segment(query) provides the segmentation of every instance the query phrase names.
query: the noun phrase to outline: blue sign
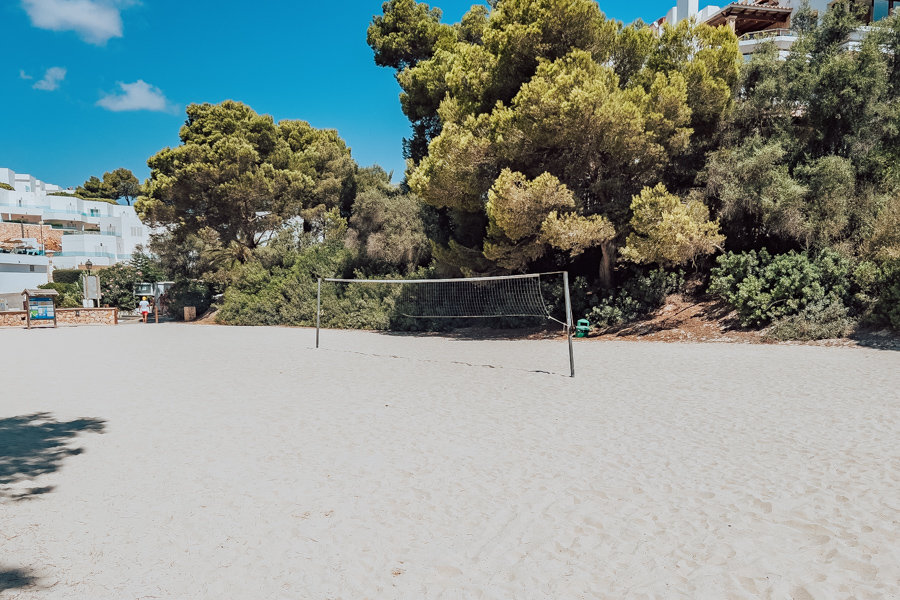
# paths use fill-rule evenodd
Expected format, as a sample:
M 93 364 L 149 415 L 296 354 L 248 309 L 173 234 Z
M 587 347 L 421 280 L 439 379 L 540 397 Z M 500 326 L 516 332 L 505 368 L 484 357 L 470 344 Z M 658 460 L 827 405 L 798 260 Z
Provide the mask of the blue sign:
M 55 308 L 53 298 L 49 297 L 30 297 L 28 303 L 29 313 L 29 318 L 32 320 L 55 320 Z

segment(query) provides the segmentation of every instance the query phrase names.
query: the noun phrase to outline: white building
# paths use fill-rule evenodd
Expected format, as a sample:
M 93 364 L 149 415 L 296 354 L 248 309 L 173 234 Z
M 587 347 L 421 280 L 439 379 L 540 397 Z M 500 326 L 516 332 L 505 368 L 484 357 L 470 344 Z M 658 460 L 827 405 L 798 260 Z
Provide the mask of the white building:
M 791 30 L 791 15 L 803 5 L 803 0 L 743 0 L 722 6 L 709 5 L 700 10 L 698 0 L 678 0 L 677 4 L 664 16 L 650 25 L 660 31 L 666 24 L 675 25 L 682 20 L 692 18 L 699 22 L 715 26 L 728 26 L 737 34 L 741 53 L 746 57 L 751 56 L 763 42 L 774 42 L 783 58 L 797 39 L 796 33 Z M 869 22 L 880 20 L 889 14 L 895 4 L 900 5 L 897 0 L 869 0 L 870 6 L 868 18 Z M 809 0 L 810 8 L 822 15 L 835 0 Z M 867 29 L 863 26 L 849 42 L 856 43 L 865 35 Z
M 11 250 L 8 243 L 0 251 L 0 293 L 19 292 L 27 287 L 34 287 L 48 281 L 48 270 L 55 268 L 82 268 L 89 259 L 93 265 L 107 266 L 130 259 L 137 245 L 147 245 L 150 229 L 140 221 L 133 207 L 77 198 L 71 190 L 63 190 L 58 186 L 45 183 L 27 174 L 19 174 L 7 168 L 0 168 L 0 184 L 5 183 L 14 190 L 0 189 L 0 238 L 15 239 L 17 247 Z M 45 225 L 62 234 L 59 247 L 48 255 L 47 244 L 36 237 L 15 236 L 16 227 L 20 227 L 24 234 L 26 225 Z M 67 195 L 48 195 L 53 192 L 62 193 Z M 40 228 L 42 237 L 44 228 Z

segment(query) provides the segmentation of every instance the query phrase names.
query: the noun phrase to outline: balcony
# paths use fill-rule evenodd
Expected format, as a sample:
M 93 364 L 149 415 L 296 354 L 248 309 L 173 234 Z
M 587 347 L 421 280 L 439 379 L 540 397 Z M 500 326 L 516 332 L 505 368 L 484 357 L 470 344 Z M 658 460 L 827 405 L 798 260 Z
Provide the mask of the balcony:
M 790 29 L 782 28 L 774 28 L 765 30 L 746 33 L 739 37 L 739 48 L 743 56 L 747 58 L 759 49 L 761 45 L 768 43 L 774 44 L 778 51 L 781 59 L 785 58 L 790 49 L 797 40 L 798 37 L 796 32 Z
M 779 37 L 789 37 L 796 38 L 796 34 L 792 29 L 778 28 L 771 29 L 746 33 L 739 37 L 739 42 L 754 40 L 761 40 Z

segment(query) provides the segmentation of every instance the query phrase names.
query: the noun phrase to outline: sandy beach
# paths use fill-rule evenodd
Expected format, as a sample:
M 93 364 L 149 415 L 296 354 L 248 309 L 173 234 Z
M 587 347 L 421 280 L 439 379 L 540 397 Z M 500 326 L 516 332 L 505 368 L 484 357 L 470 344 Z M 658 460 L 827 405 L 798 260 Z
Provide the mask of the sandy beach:
M 315 330 L 166 324 L 0 331 L 5 355 L 0 362 L 0 597 L 24 599 L 473 599 L 680 598 L 879 599 L 900 597 L 900 352 L 825 347 L 575 341 L 577 377 L 570 379 L 565 340 L 472 340 L 323 330 L 321 349 L 313 349 Z

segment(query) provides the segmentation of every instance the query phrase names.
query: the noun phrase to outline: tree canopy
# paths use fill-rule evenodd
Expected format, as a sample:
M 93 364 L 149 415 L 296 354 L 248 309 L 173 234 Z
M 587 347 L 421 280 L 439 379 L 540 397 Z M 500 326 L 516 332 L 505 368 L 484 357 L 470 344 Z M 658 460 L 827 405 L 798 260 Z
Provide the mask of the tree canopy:
M 176 227 L 182 234 L 195 234 L 206 228 L 214 230 L 224 246 L 233 248 L 235 257 L 244 261 L 247 251 L 259 246 L 266 234 L 291 219 L 302 218 L 307 224 L 320 218 L 328 209 L 349 207 L 354 193 L 356 165 L 347 146 L 334 130 L 317 130 L 304 121 L 285 120 L 276 124 L 270 115 L 259 115 L 246 105 L 231 100 L 218 104 L 192 104 L 187 107 L 187 119 L 180 132 L 181 146 L 162 150 L 148 160 L 151 172 L 145 196 L 138 203 L 139 212 L 152 223 Z
M 85 199 L 118 200 L 123 198 L 129 206 L 140 195 L 142 187 L 139 181 L 128 168 L 119 168 L 109 172 L 104 173 L 102 179 L 92 175 L 83 185 L 76 188 L 76 195 Z
M 441 210 L 450 234 L 438 256 L 465 273 L 525 269 L 553 248 L 574 256 L 599 247 L 601 279 L 609 286 L 616 245 L 628 234 L 631 196 L 663 180 L 680 193 L 692 183 L 690 168 L 705 156 L 713 134 L 730 107 L 741 64 L 736 39 L 731 32 L 685 21 L 657 36 L 639 24 L 629 26 L 607 19 L 592 0 L 504 0 L 488 12 L 477 6 L 456 26 L 440 25 L 440 14 L 424 5 L 401 1 L 384 3 L 385 16 L 375 18 L 368 33 L 378 63 L 396 68 L 402 89 L 401 106 L 413 124 L 413 137 L 408 143 L 410 187 L 428 204 Z M 386 43 L 400 21 L 415 31 L 441 31 L 440 35 L 418 36 L 416 60 L 383 60 L 384 53 L 396 47 Z M 530 221 L 527 235 L 506 227 L 503 212 L 515 204 L 519 221 Z M 559 192 L 550 197 L 569 198 L 563 203 L 537 199 L 544 191 L 512 195 L 512 188 L 544 190 L 548 184 Z

